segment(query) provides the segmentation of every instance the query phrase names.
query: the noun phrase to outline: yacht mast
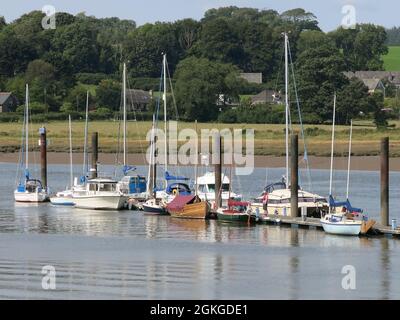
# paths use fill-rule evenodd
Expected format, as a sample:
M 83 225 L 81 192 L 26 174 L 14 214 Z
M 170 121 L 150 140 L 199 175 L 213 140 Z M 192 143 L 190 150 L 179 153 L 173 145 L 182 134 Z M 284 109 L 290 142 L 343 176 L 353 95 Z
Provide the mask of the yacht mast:
M 349 149 L 348 164 L 347 181 L 346 198 L 348 201 L 349 197 L 349 191 L 350 175 L 351 161 L 352 143 L 352 138 L 353 126 L 353 122 L 351 119 L 350 132 Z
M 26 86 L 26 101 L 25 120 L 25 166 L 26 170 L 28 170 L 29 164 L 29 87 L 27 83 Z
M 288 83 L 289 79 L 288 68 L 288 34 L 284 32 L 285 44 L 285 111 L 286 133 L 285 141 L 286 145 L 286 188 L 288 188 L 289 183 L 289 128 L 289 92 Z
M 124 63 L 123 66 L 123 162 L 124 168 L 127 164 L 127 152 L 126 147 L 127 123 L 127 119 L 126 100 L 126 63 Z
M 334 103 L 333 114 L 332 133 L 331 151 L 331 155 L 330 174 L 330 179 L 329 192 L 329 196 L 333 195 L 332 194 L 332 189 L 333 173 L 333 169 L 334 151 L 334 147 L 335 131 L 335 127 L 336 109 L 336 92 L 334 95 Z M 329 206 L 329 215 L 331 212 L 331 206 Z
M 83 175 L 86 175 L 88 171 L 87 151 L 88 139 L 88 121 L 89 103 L 89 91 L 87 91 L 86 106 L 85 128 L 84 133 L 84 148 L 83 171 Z
M 71 191 L 73 187 L 73 165 L 72 148 L 72 128 L 71 119 L 71 115 L 69 115 L 69 136 L 70 154 L 70 181 Z
M 165 172 L 169 171 L 168 170 L 168 160 L 167 141 L 168 137 L 167 130 L 167 57 L 165 53 L 163 56 L 163 65 L 164 83 L 163 87 L 164 91 L 163 95 L 164 105 L 164 134 L 165 138 L 164 142 L 165 160 L 164 158 L 165 164 Z M 167 182 L 166 180 L 166 184 L 167 186 Z

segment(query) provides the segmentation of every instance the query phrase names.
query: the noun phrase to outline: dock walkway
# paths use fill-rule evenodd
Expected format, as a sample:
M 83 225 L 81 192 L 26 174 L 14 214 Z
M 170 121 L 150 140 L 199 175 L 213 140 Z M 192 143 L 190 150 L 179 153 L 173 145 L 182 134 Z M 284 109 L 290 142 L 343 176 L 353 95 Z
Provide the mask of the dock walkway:
M 308 218 L 304 219 L 300 217 L 296 218 L 280 216 L 273 215 L 269 215 L 260 222 L 267 224 L 284 225 L 292 227 L 313 228 L 323 230 L 322 226 L 320 222 L 320 219 L 316 218 Z M 373 230 L 382 235 L 396 237 L 400 237 L 400 229 L 392 230 L 391 226 L 383 226 L 378 223 L 373 227 Z

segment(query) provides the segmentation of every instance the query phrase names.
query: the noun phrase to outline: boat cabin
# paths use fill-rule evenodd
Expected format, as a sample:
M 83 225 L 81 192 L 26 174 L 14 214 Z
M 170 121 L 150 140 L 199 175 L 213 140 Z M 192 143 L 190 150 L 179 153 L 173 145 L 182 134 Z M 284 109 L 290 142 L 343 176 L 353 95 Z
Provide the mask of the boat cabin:
M 191 195 L 191 190 L 189 186 L 187 184 L 179 182 L 174 183 L 168 184 L 166 191 L 167 194 Z
M 264 189 L 264 193 L 271 193 L 276 190 L 281 190 L 286 189 L 286 184 L 283 182 L 278 182 L 276 183 L 270 184 L 265 187 Z
M 30 193 L 41 192 L 43 189 L 41 181 L 36 179 L 27 179 L 25 182 L 25 184 L 20 184 L 17 189 L 18 192 L 28 192 Z
M 147 186 L 147 182 L 145 176 L 136 175 L 134 176 L 124 176 L 120 182 L 120 184 L 119 182 L 121 192 L 125 194 L 137 194 L 146 192 Z
M 197 179 L 197 189 L 199 193 L 215 193 L 215 176 L 213 172 L 209 172 L 202 176 Z M 222 184 L 221 186 L 222 192 L 229 192 L 230 188 L 230 182 L 228 177 L 223 174 L 222 173 L 221 182 L 222 180 Z
M 87 180 L 86 191 L 91 192 L 115 192 L 119 191 L 118 184 L 118 182 L 113 180 L 105 179 L 93 179 L 88 181 Z

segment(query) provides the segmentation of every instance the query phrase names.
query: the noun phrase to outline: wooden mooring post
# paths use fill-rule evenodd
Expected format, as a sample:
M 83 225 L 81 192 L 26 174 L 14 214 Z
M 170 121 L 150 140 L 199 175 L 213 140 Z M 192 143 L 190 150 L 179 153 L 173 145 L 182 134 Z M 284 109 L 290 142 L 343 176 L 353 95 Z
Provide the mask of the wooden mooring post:
M 43 127 L 39 129 L 40 138 L 39 142 L 40 146 L 41 169 L 41 178 L 42 186 L 46 191 L 48 186 L 47 183 L 47 142 L 46 129 L 47 128 Z
M 291 178 L 290 182 L 291 186 L 291 217 L 295 219 L 298 215 L 298 135 L 292 135 L 291 140 Z
M 91 178 L 94 179 L 98 177 L 98 170 L 97 166 L 98 162 L 98 132 L 94 132 L 92 135 L 92 150 L 91 167 L 90 171 L 91 175 Z
M 213 151 L 213 155 L 212 159 L 214 163 L 215 167 L 215 209 L 220 208 L 222 205 L 222 197 L 221 193 L 222 179 L 222 161 L 221 136 L 218 132 L 214 136 Z
M 389 169 L 390 171 L 389 164 L 389 139 L 390 138 L 386 137 L 381 140 L 381 170 L 380 174 L 381 178 L 381 224 L 385 227 L 389 225 Z

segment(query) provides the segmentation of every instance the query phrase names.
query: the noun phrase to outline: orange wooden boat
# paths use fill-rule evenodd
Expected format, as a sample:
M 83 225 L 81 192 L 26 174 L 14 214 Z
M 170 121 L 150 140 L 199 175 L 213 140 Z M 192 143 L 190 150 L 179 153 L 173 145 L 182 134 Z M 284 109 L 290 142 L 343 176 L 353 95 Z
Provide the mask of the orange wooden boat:
M 198 196 L 192 195 L 177 195 L 173 201 L 167 205 L 167 210 L 171 216 L 176 218 L 195 219 L 206 219 L 209 213 L 210 208 L 208 202 L 201 200 Z

